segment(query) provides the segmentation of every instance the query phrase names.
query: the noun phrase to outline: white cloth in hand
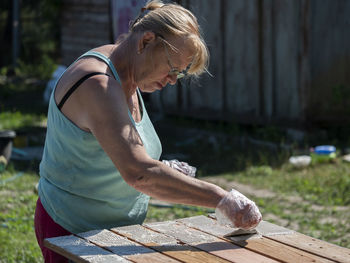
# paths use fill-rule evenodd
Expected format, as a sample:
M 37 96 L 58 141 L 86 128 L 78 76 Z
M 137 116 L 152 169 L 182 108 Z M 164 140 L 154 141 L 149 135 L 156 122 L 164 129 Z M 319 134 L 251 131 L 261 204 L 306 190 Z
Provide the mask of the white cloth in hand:
M 228 225 L 232 227 L 246 229 L 253 229 L 258 225 L 262 218 L 262 216 L 258 208 L 254 202 L 236 190 L 232 189 L 219 203 L 216 208 L 215 212 L 218 222 L 222 225 Z
M 185 162 L 181 162 L 175 159 L 173 160 L 162 160 L 163 163 L 172 168 L 177 170 L 182 173 L 189 176 L 194 177 L 196 176 L 196 171 L 197 169 L 195 167 L 191 166 L 187 163 Z

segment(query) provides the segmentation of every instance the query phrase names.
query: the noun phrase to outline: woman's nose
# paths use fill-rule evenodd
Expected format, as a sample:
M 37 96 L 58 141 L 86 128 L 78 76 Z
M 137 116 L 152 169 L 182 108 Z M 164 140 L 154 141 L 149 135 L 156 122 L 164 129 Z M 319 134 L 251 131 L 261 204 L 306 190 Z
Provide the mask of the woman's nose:
M 169 80 L 168 83 L 170 83 L 172 85 L 176 84 L 177 80 L 177 75 L 173 74 L 172 76 L 172 74 L 168 74 L 167 79 Z

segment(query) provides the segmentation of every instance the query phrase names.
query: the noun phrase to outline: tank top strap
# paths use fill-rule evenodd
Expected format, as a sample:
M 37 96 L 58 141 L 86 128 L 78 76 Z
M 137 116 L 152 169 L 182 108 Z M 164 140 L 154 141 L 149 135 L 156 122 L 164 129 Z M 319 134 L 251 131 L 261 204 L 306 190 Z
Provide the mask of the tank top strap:
M 146 111 L 143 99 L 140 91 L 138 87 L 136 90 L 137 90 L 139 100 L 141 103 L 141 110 L 140 108 L 142 115 L 145 111 L 146 113 Z
M 121 82 L 118 74 L 111 60 L 103 54 L 99 52 L 89 50 L 91 51 L 88 51 L 82 55 L 76 60 L 78 60 L 84 57 L 91 56 L 96 57 L 100 59 L 106 63 L 108 65 L 112 72 L 115 79 L 121 84 Z
M 79 57 L 76 61 L 84 57 L 91 56 L 99 58 L 107 64 L 111 70 L 116 80 L 121 84 L 121 82 L 118 74 L 111 60 L 103 54 L 99 52 L 89 50 L 91 51 L 88 51 Z M 140 92 L 138 88 L 137 90 L 138 96 L 139 97 L 139 101 L 141 101 L 141 106 L 142 112 L 145 112 L 145 108 L 143 100 Z M 128 110 L 128 114 L 134 126 L 137 126 L 138 123 L 135 122 L 129 109 Z

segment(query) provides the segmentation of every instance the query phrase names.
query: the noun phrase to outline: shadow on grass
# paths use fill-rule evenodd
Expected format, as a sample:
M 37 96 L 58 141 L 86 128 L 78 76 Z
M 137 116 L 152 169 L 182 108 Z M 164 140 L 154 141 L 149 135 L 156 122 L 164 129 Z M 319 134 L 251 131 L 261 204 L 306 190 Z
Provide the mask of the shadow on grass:
M 226 173 L 232 173 L 244 170 L 249 166 L 267 165 L 278 167 L 287 161 L 290 155 L 291 147 L 277 143 L 273 143 L 260 140 L 256 140 L 246 135 L 219 127 L 215 128 L 216 123 L 211 123 L 212 127 L 206 128 L 196 121 L 192 123 L 188 122 L 184 125 L 171 118 L 158 121 L 154 124 L 163 146 L 162 159 L 176 159 L 187 162 L 191 165 L 197 167 L 197 176 L 203 176 L 216 175 Z

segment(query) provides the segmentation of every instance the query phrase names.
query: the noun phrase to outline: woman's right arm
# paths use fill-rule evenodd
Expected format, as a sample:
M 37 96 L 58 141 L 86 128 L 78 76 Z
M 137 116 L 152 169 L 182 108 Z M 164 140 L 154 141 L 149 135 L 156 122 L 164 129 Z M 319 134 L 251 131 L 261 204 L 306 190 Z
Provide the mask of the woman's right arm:
M 155 198 L 173 203 L 177 203 L 215 208 L 223 198 L 227 196 L 228 192 L 216 185 L 187 176 L 169 167 L 160 161 L 152 159 L 147 153 L 140 137 L 128 114 L 128 107 L 124 93 L 121 87 L 113 80 L 103 76 L 99 76 L 87 81 L 88 88 L 84 88 L 84 98 L 81 98 L 84 115 L 82 117 L 82 124 L 94 135 L 120 172 L 123 178 L 126 182 L 137 190 Z M 238 223 L 243 226 L 257 224 L 262 217 L 252 217 L 246 222 Z M 247 211 L 252 204 L 248 203 L 242 210 Z

